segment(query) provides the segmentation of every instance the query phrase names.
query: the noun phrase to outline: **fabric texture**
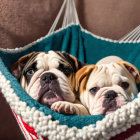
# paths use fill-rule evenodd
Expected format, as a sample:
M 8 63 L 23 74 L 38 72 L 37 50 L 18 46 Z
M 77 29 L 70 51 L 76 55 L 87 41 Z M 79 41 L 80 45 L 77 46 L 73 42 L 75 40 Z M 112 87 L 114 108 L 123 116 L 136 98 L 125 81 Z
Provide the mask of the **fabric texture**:
M 48 1 L 50 0 L 42 0 L 42 2 L 38 1 L 31 0 L 27 2 L 23 0 L 17 1 L 19 0 L 12 1 L 2 0 L 0 3 L 0 43 L 0 47 L 5 48 L 11 48 L 22 47 L 27 44 L 46 34 L 50 27 L 63 1 L 59 2 L 54 0 Z M 138 25 L 140 20 L 139 15 L 140 11 L 139 2 L 138 0 L 130 1 L 132 0 L 124 1 L 118 0 L 117 2 L 110 0 L 105 2 L 101 0 L 95 0 L 77 1 L 76 1 L 79 17 L 81 22 L 84 27 L 92 32 L 101 36 L 108 37 L 114 39 L 118 39 L 130 31 Z M 20 140 L 24 139 L 20 133 L 19 129 L 11 112 L 4 98 L 0 94 L 0 107 L 1 115 L 0 120 L 1 124 L 0 131 L 0 139 L 20 139 Z M 128 61 L 134 61 L 129 56 Z M 133 62 L 137 65 L 138 62 Z M 105 43 L 106 45 L 109 43 Z M 8 59 L 11 60 L 10 57 Z
M 27 49 L 17 53 L 9 53 L 2 51 L 0 53 L 1 58 L 0 63 L 0 68 L 1 72 L 5 75 L 5 77 L 11 81 L 13 81 L 11 84 L 16 93 L 20 98 L 21 100 L 25 102 L 31 107 L 35 107 L 39 110 L 44 112 L 47 115 L 51 114 L 53 116 L 53 120 L 58 120 L 62 123 L 60 124 L 68 125 L 69 127 L 76 126 L 77 128 L 81 128 L 84 126 L 91 124 L 95 124 L 97 120 L 101 120 L 104 116 L 94 116 L 96 117 L 90 116 L 66 116 L 62 114 L 57 113 L 52 111 L 51 109 L 39 104 L 29 96 L 24 91 L 21 87 L 19 83 L 8 71 L 10 67 L 18 58 L 28 53 L 35 51 L 44 51 L 46 52 L 50 50 L 58 51 L 65 51 L 73 55 L 83 62 L 85 62 L 85 58 L 84 54 L 85 50 L 84 49 L 83 42 L 82 42 L 84 39 L 82 33 L 83 33 L 80 28 L 81 27 L 77 26 L 73 25 L 61 31 L 43 39 L 40 41 L 32 45 Z M 6 59 L 7 57 L 12 59 Z
M 65 115 L 54 112 L 50 109 L 40 104 L 36 101 L 32 99 L 29 95 L 25 93 L 16 79 L 11 74 L 9 70 L 10 67 L 12 63 L 20 57 L 24 55 L 33 51 L 44 51 L 46 52 L 50 50 L 58 51 L 56 50 L 65 51 L 73 55 L 83 62 L 87 63 L 88 64 L 94 64 L 99 59 L 109 55 L 117 55 L 130 62 L 139 68 L 140 68 L 138 64 L 140 58 L 139 54 L 140 48 L 140 43 L 122 43 L 110 41 L 103 40 L 94 36 L 88 32 L 84 30 L 78 25 L 72 25 L 62 30 L 55 33 L 50 36 L 47 36 L 37 41 L 30 44 L 24 48 L 16 51 L 8 50 L 7 51 L 1 50 L 0 53 L 0 70 L 2 74 L 3 75 L 4 75 L 6 79 L 10 81 L 10 84 L 14 91 L 18 96 L 20 100 L 26 103 L 30 108 L 34 108 L 39 111 L 43 112 L 46 116 L 51 115 L 53 121 L 59 121 L 61 125 L 67 125 L 69 128 L 74 127 L 82 129 L 84 127 L 92 124 L 92 125 L 96 124 L 97 121 L 101 120 L 105 117 L 101 115 L 93 116 L 77 116 Z M 6 58 L 10 58 L 11 59 L 6 59 Z M 7 101 L 10 99 L 6 97 L 8 99 Z M 9 103 L 11 102 L 10 100 Z M 19 106 L 20 108 L 20 103 Z

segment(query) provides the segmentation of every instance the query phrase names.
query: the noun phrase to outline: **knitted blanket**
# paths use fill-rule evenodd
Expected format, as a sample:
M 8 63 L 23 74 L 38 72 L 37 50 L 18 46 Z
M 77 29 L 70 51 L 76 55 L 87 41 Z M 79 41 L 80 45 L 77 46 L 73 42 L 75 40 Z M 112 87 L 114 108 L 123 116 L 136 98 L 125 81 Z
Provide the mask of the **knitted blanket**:
M 139 133 L 138 132 L 135 136 L 131 136 L 140 130 L 139 124 L 140 108 L 139 95 L 131 102 L 125 105 L 121 108 L 110 114 L 106 116 L 99 115 L 95 116 L 77 116 L 65 115 L 54 112 L 50 109 L 40 104 L 36 101 L 31 98 L 21 87 L 17 80 L 13 77 L 9 70 L 12 63 L 20 57 L 24 55 L 33 51 L 42 51 L 46 52 L 51 49 L 55 51 L 58 50 L 62 51 L 66 51 L 76 57 L 83 62 L 91 64 L 96 63 L 97 60 L 103 57 L 110 55 L 117 55 L 130 62 L 139 68 L 140 68 L 139 61 L 140 57 L 138 52 L 140 51 L 140 43 L 122 43 L 115 41 L 109 40 L 105 40 L 94 35 L 84 30 L 81 26 L 77 25 L 70 25 L 65 29 L 59 30 L 50 36 L 46 36 L 28 45 L 23 48 L 17 49 L 6 49 L 8 50 L 0 49 L 0 87 L 3 94 L 9 104 L 15 115 L 19 124 L 23 130 L 27 139 L 48 139 L 52 140 L 57 139 L 117 139 L 124 139 L 134 137 L 134 138 L 138 137 Z

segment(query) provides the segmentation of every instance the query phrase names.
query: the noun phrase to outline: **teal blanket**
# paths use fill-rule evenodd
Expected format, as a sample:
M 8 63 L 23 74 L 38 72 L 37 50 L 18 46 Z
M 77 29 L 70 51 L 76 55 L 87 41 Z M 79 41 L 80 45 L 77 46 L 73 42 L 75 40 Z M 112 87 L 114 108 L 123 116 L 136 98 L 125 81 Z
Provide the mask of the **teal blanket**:
M 139 70 L 140 68 L 140 43 L 123 43 L 107 41 L 99 39 L 81 29 L 82 28 L 78 25 L 72 25 L 63 30 L 59 31 L 48 37 L 45 37 L 39 41 L 29 45 L 27 48 L 19 52 L 12 52 L 8 51 L 0 50 L 0 70 L 5 77 L 10 81 L 11 81 L 11 85 L 15 92 L 18 96 L 20 100 L 26 102 L 30 107 L 34 107 L 38 110 L 42 111 L 43 112 L 47 115 L 51 114 L 53 120 L 59 120 L 61 124 L 64 124 L 69 126 L 70 127 L 76 126 L 77 128 L 81 128 L 84 126 L 91 124 L 97 123 L 95 122 L 104 118 L 105 117 L 101 115 L 93 116 L 75 116 L 65 115 L 54 112 L 50 109 L 40 104 L 34 100 L 24 92 L 17 80 L 12 76 L 9 70 L 10 66 L 20 57 L 28 53 L 35 51 L 44 51 L 46 52 L 50 50 L 59 51 L 65 51 L 71 54 L 76 57 L 81 61 L 86 63 L 87 64 L 94 64 L 100 59 L 106 56 L 112 55 L 116 55 L 129 62 L 136 66 Z

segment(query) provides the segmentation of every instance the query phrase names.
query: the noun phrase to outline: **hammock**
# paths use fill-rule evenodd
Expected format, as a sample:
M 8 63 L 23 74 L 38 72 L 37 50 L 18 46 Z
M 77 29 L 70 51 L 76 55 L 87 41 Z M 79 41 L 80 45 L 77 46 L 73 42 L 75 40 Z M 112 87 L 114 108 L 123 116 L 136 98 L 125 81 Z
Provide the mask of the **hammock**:
M 31 98 L 21 87 L 16 78 L 12 76 L 9 70 L 11 65 L 20 57 L 33 51 L 42 51 L 46 52 L 50 50 L 58 51 L 65 51 L 71 54 L 76 57 L 81 61 L 87 64 L 94 64 L 103 57 L 111 55 L 116 55 L 129 62 L 135 65 L 140 70 L 140 39 L 135 40 L 128 39 L 123 38 L 119 41 L 109 39 L 98 36 L 91 33 L 86 30 L 80 25 L 74 2 L 74 0 L 64 0 L 64 1 L 56 19 L 49 32 L 46 36 L 39 39 L 21 48 L 11 49 L 0 49 L 0 88 L 3 95 L 6 99 L 12 110 L 26 139 L 38 139 L 42 140 L 46 139 L 53 140 L 57 139 L 59 140 L 63 139 L 64 140 L 68 139 L 71 140 L 81 140 L 96 139 L 103 140 L 110 139 L 115 140 L 134 139 L 138 139 L 140 135 L 139 130 L 140 132 L 140 106 L 139 95 L 131 102 L 125 105 L 119 109 L 112 113 L 106 116 L 101 115 L 85 116 L 66 115 L 57 113 L 53 111 L 49 108 L 45 106 L 40 104 L 36 101 Z M 65 13 L 64 18 L 61 29 L 55 31 L 55 28 L 58 22 L 64 8 L 65 8 Z
M 131 42 L 135 43 L 136 42 L 140 42 L 140 25 L 138 26 L 132 31 L 120 39 L 119 41 L 127 42 Z

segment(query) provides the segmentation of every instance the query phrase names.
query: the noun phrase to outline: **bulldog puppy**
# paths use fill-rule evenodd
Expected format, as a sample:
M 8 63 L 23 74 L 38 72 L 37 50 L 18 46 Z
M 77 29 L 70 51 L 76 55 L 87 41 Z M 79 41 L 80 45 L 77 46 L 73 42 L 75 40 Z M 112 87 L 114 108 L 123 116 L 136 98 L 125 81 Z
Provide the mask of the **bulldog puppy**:
M 136 67 L 129 63 L 122 60 L 118 57 L 116 58 L 115 56 L 114 63 L 108 63 L 108 58 L 100 61 L 95 65 L 91 65 L 85 66 L 78 71 L 76 75 L 77 85 L 76 89 L 80 94 L 80 100 L 83 105 L 88 109 L 90 114 L 93 115 L 106 115 L 114 111 L 133 99 L 133 98 L 138 92 L 136 84 L 140 81 L 140 76 L 139 72 Z M 105 63 L 107 64 L 102 64 Z
M 49 107 L 51 107 L 51 109 L 60 113 L 69 114 L 83 115 L 87 114 L 87 111 L 85 107 L 79 102 L 78 101 L 76 96 L 73 91 L 75 87 L 75 73 L 84 65 L 74 57 L 65 52 L 59 52 L 49 51 L 48 53 L 42 52 L 34 52 L 29 54 L 22 57 L 16 62 L 11 66 L 11 71 L 14 76 L 18 79 L 22 87 L 32 98 L 36 100 L 40 103 Z

